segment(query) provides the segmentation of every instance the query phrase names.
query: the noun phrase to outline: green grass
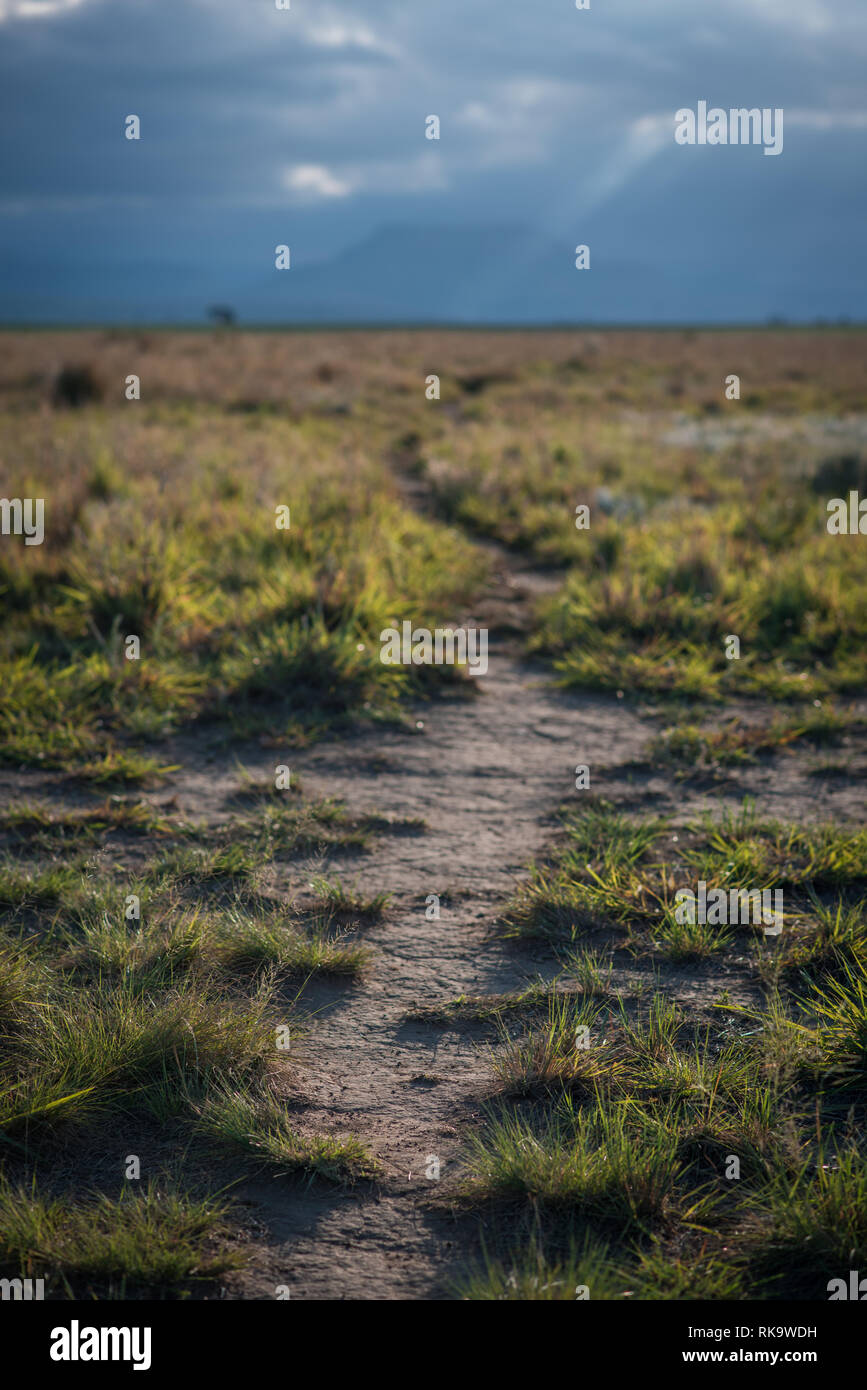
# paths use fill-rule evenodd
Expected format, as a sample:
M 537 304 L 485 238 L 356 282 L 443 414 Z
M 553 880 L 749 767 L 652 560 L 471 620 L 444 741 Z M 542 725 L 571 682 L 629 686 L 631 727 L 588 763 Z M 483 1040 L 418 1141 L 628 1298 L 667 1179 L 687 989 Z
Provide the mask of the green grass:
M 677 1202 L 677 1181 L 680 1174 L 676 1138 L 661 1120 L 630 1106 L 594 1105 L 576 1110 L 564 1097 L 543 1121 L 515 1117 L 491 1118 L 483 1136 L 474 1141 L 470 1153 L 474 1182 L 490 1197 L 520 1196 L 544 1207 L 576 1209 L 594 1228 L 640 1232 L 648 1223 L 672 1220 Z
M 340 920 L 372 922 L 382 918 L 390 901 L 390 895 L 382 891 L 366 896 L 354 888 L 348 888 L 338 880 L 327 879 L 320 876 L 311 880 L 310 887 L 317 907 Z
M 171 827 L 166 818 L 155 813 L 145 803 L 129 801 L 115 795 L 98 807 L 79 812 L 53 813 L 41 806 L 19 805 L 0 818 L 0 835 L 13 847 L 35 851 L 59 853 L 76 853 L 82 849 L 102 843 L 107 833 L 116 832 L 137 836 L 166 834 Z
M 166 764 L 157 758 L 133 749 L 113 747 L 100 755 L 72 765 L 70 776 L 74 781 L 95 785 L 151 786 L 162 782 L 172 773 L 178 770 L 179 764 Z M 35 754 L 36 760 L 42 765 L 47 755 L 43 748 L 39 748 Z M 22 760 L 25 764 L 31 758 L 25 743 Z M 50 765 L 63 766 L 59 753 Z
M 377 831 L 389 829 L 390 825 L 386 818 L 367 815 L 351 815 L 336 798 L 326 797 L 320 799 L 287 804 L 283 802 L 262 806 L 259 816 L 237 819 L 231 826 L 232 843 L 246 842 L 250 851 L 262 864 L 279 855 L 331 851 L 351 851 L 367 849 Z
M 679 922 L 671 909 L 666 907 L 661 920 L 654 930 L 655 944 L 670 961 L 677 963 L 696 961 L 711 957 L 725 950 L 732 940 L 732 933 L 727 927 L 699 922 Z
M 805 974 L 812 976 L 839 972 L 849 962 L 867 957 L 867 916 L 863 899 L 856 894 L 851 897 L 841 893 L 825 901 L 814 891 L 810 889 L 804 914 L 787 936 L 784 963 L 793 982 Z
M 793 895 L 801 913 L 815 903 L 815 892 L 854 888 L 867 882 L 867 831 L 828 823 L 800 826 L 760 820 L 749 801 L 738 811 L 706 816 L 674 835 L 657 819 L 635 821 L 602 806 L 563 813 L 561 837 L 545 861 L 533 864 L 502 916 L 502 931 L 508 938 L 573 942 L 579 937 L 620 927 L 649 946 L 656 942 L 672 959 L 689 960 L 711 955 L 726 947 L 731 928 L 677 921 L 676 890 L 689 888 L 695 893 L 698 880 L 730 892 L 781 889 Z
M 831 975 L 815 985 L 804 1003 L 817 1016 L 817 1040 L 826 1064 L 842 1073 L 842 1079 L 848 1082 L 856 1078 L 863 1082 L 867 1077 L 867 961 L 860 956 L 845 959 L 838 975 Z
M 274 1168 L 277 1173 L 302 1174 L 332 1182 L 348 1182 L 375 1177 L 378 1165 L 365 1146 L 355 1138 L 341 1138 L 319 1134 L 306 1136 L 293 1128 L 284 1110 L 274 1097 L 268 1097 L 257 1102 L 237 1090 L 223 1089 L 212 1093 L 198 1112 L 197 1129 L 208 1142 L 242 1155 L 254 1163 Z
M 98 1193 L 82 1198 L 41 1196 L 29 1189 L 0 1182 L 0 1265 L 17 1277 L 44 1277 L 52 1293 L 63 1290 L 68 1298 L 106 1297 L 120 1299 L 136 1294 L 164 1296 L 178 1285 L 193 1286 L 213 1279 L 240 1263 L 240 1256 L 226 1249 L 218 1253 L 216 1245 L 227 1236 L 226 1204 L 212 1197 L 194 1197 L 171 1188 L 171 1184 L 152 1182 L 141 1187 L 132 1182 L 117 1198 Z
M 737 1262 L 725 1254 L 709 1257 L 701 1251 L 678 1253 L 658 1245 L 637 1251 L 623 1251 L 585 1233 L 582 1239 L 573 1234 L 565 1238 L 554 1229 L 535 1230 L 524 1244 L 497 1258 L 488 1253 L 457 1288 L 458 1296 L 468 1301 L 534 1301 L 731 1300 L 743 1297 L 743 1273 Z
M 685 862 L 702 871 L 701 876 L 724 887 L 761 885 L 765 887 L 812 885 L 816 888 L 835 888 L 867 881 L 867 829 L 843 827 L 829 823 L 801 826 L 759 820 L 752 805 L 748 802 L 739 813 L 726 812 L 715 821 L 706 816 L 701 825 L 701 844 L 684 852 Z
M 553 996 L 549 998 L 547 1018 L 518 1040 L 511 1039 L 501 1024 L 501 1046 L 491 1056 L 491 1068 L 507 1093 L 513 1095 L 532 1095 L 552 1089 L 580 1089 L 588 1093 L 605 1079 L 613 1081 L 616 1063 L 593 1046 L 594 1032 L 598 1032 L 599 1006 L 591 1001 Z
M 709 516 L 697 509 L 691 516 L 623 529 L 615 572 L 596 568 L 573 574 L 543 612 L 532 648 L 551 657 L 564 686 L 710 699 L 756 694 L 777 700 L 800 700 L 863 689 L 863 656 L 867 627 L 856 593 L 863 576 L 863 562 L 857 549 L 834 546 L 838 538 L 826 535 L 821 515 L 806 516 L 785 538 L 785 548 L 756 546 L 756 531 L 745 512 Z M 725 639 L 732 633 L 740 640 L 740 657 L 727 659 Z
M 0 860 L 0 909 L 18 909 L 24 907 L 46 907 L 59 903 L 69 894 L 79 889 L 80 877 L 74 866 L 53 864 L 41 869 L 23 869 L 11 859 Z
M 863 1100 L 867 1081 L 867 957 L 864 931 L 867 884 L 862 831 L 843 824 L 788 825 L 760 818 L 751 804 L 676 829 L 655 819 L 629 820 L 601 802 L 564 814 L 561 833 L 544 864 L 533 866 L 506 915 L 504 930 L 515 942 L 547 940 L 558 951 L 560 992 L 550 990 L 547 1017 L 517 1013 L 489 1055 L 496 1092 L 466 1147 L 465 1203 L 486 1212 L 486 1228 L 536 1221 L 533 1237 L 472 1272 L 463 1295 L 474 1298 L 561 1298 L 576 1267 L 571 1253 L 585 1245 L 603 1253 L 594 1269 L 600 1298 L 684 1299 L 827 1298 L 826 1285 L 864 1262 Z M 769 940 L 753 926 L 678 923 L 673 909 L 675 889 L 700 879 L 729 888 L 785 887 L 784 932 Z M 731 981 L 756 1002 L 737 1005 L 724 989 L 713 1004 L 701 998 L 701 979 L 687 978 L 697 996 L 677 1002 L 678 981 L 666 972 L 702 964 L 729 967 Z M 649 997 L 633 980 L 651 973 L 657 985 Z M 579 995 L 562 992 L 570 978 L 585 987 Z M 593 945 L 570 945 L 579 935 L 596 937 Z M 575 1046 L 581 1023 L 586 1047 Z
M 294 919 L 231 908 L 221 918 L 214 933 L 214 947 L 217 960 L 229 976 L 275 970 L 281 975 L 307 978 L 314 974 L 352 978 L 360 974 L 370 961 L 370 952 L 363 945 L 353 942 L 347 929 L 335 924 L 328 914 L 316 914 L 311 918 Z
M 596 1301 L 618 1298 L 624 1294 L 626 1284 L 613 1267 L 606 1245 L 586 1240 L 582 1247 L 573 1241 L 562 1254 L 546 1252 L 538 1237 L 503 1257 L 497 1258 L 485 1252 L 484 1261 L 457 1287 L 458 1296 L 466 1301 Z
M 556 984 L 544 982 L 541 978 L 530 983 L 525 989 L 506 994 L 477 996 L 471 995 L 462 995 L 441 1004 L 418 1005 L 408 1010 L 404 1016 L 408 1020 L 422 1021 L 442 1026 L 458 1023 L 498 1023 L 507 1017 L 535 1015 L 547 1006 L 556 994 Z
M 667 727 L 651 741 L 645 758 L 648 763 L 701 774 L 720 768 L 730 768 L 756 762 L 759 757 L 804 743 L 814 746 L 836 745 L 847 731 L 860 730 L 864 721 L 851 711 L 838 711 L 817 701 L 819 708 L 809 707 L 800 714 L 779 716 L 769 722 L 746 726 L 735 715 L 718 728 L 703 728 L 693 723 L 681 722 Z
M 0 1100 L 0 1129 L 14 1135 L 37 1123 L 59 1120 L 66 1125 L 88 1123 L 104 1113 L 121 1111 L 133 1098 L 137 1107 L 155 1115 L 169 1115 L 183 1108 L 184 1087 L 204 1083 L 215 1076 L 260 1074 L 273 1054 L 273 1030 L 268 1017 L 269 996 L 266 989 L 244 1002 L 189 980 L 168 989 L 158 998 L 126 981 L 78 990 L 50 989 L 31 1012 L 31 1026 L 6 1053 L 3 1070 L 4 1092 Z
M 611 991 L 611 978 L 613 967 L 612 958 L 598 951 L 583 949 L 572 949 L 561 954 L 560 962 L 566 975 L 575 979 L 584 998 L 608 997 Z
M 58 450 L 35 454 L 23 419 L 6 417 L 21 483 L 51 499 L 49 544 L 0 561 L 3 618 L 0 622 L 0 746 L 6 764 L 61 768 L 88 781 L 132 783 L 155 779 L 169 769 L 146 744 L 192 724 L 218 726 L 231 735 L 268 735 L 287 746 L 344 726 L 399 717 L 405 701 L 443 689 L 471 688 L 452 668 L 386 667 L 380 660 L 379 632 L 405 616 L 434 628 L 478 590 L 487 562 L 455 533 L 405 508 L 386 470 L 359 448 L 341 450 L 330 425 L 312 420 L 300 425 L 277 418 L 253 420 L 206 409 L 196 416 L 110 413 L 89 420 L 57 419 Z M 153 459 L 171 460 L 172 495 L 154 486 Z M 291 527 L 277 530 L 275 508 L 291 500 Z M 99 462 L 101 485 L 82 488 L 82 479 Z M 140 658 L 127 660 L 126 638 L 140 639 Z M 229 492 L 215 485 L 228 468 L 235 482 Z M 122 458 L 123 490 L 104 482 L 119 473 Z
M 121 795 L 68 811 L 20 802 L 5 811 L 0 828 L 8 852 L 0 867 L 0 1159 L 0 1226 L 1 1263 L 47 1271 L 69 1296 L 122 1297 L 153 1289 L 162 1297 L 184 1297 L 196 1282 L 235 1267 L 239 1219 L 196 1194 L 196 1183 L 218 1163 L 223 1186 L 239 1178 L 256 1160 L 280 1171 L 336 1183 L 374 1176 L 377 1166 L 358 1138 L 295 1131 L 276 1092 L 291 1097 L 302 1059 L 282 1046 L 285 1028 L 294 1042 L 304 1033 L 299 994 L 313 975 L 351 982 L 367 967 L 370 955 L 351 930 L 358 913 L 374 917 L 384 909 L 383 897 L 366 900 L 329 882 L 312 905 L 262 891 L 260 879 L 313 844 L 336 851 L 363 846 L 393 824 L 384 817 L 350 815 L 333 799 L 311 802 L 293 794 L 292 800 L 260 803 L 213 827 L 188 822 Z M 117 1125 L 134 1127 L 147 1151 L 155 1133 L 169 1133 L 169 1157 L 159 1157 L 173 1196 L 155 1187 L 137 1200 L 126 1192 L 119 1203 L 101 1182 L 83 1204 L 47 1195 L 46 1174 L 69 1169 L 88 1192 L 94 1181 L 88 1155 Z M 9 1219 L 4 1195 L 30 1183 L 18 1228 Z M 130 846 L 136 854 L 135 872 L 114 860 Z
M 571 424 L 552 402 L 520 435 L 487 417 L 438 446 L 435 459 L 423 456 L 422 469 L 445 516 L 565 571 L 561 591 L 539 606 L 529 648 L 550 658 L 564 686 L 705 700 L 744 695 L 796 701 L 864 690 L 863 659 L 867 625 L 858 597 L 867 564 L 862 548 L 827 534 L 825 504 L 841 480 L 824 467 L 792 466 L 792 443 L 739 437 L 721 450 L 677 448 L 665 439 L 665 411 L 637 420 L 603 411 L 598 401 Z M 740 658 L 727 660 L 725 640 L 731 633 L 740 639 Z M 576 505 L 590 507 L 590 527 L 575 529 Z M 722 743 L 722 754 L 737 756 L 738 745 Z
M 863 1268 L 867 1259 L 867 1165 L 862 1154 L 849 1147 L 839 1151 L 819 1153 L 815 1161 L 805 1161 L 794 1178 L 779 1176 L 769 1183 L 761 1198 L 760 1216 L 764 1222 L 752 1236 L 751 1261 L 759 1278 L 767 1277 L 776 1297 L 828 1299 L 828 1281 L 841 1277 L 848 1285 L 849 1271 Z

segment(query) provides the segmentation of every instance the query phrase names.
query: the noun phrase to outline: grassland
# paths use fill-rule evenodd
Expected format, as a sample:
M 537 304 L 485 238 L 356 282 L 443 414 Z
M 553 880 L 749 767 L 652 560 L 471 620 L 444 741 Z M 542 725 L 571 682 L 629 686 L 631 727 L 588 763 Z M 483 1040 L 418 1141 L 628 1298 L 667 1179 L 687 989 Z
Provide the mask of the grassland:
M 225 1190 L 251 1166 L 345 1182 L 374 1175 L 374 1159 L 356 1138 L 297 1133 L 286 1110 L 293 1088 L 284 1053 L 304 1038 L 306 1022 L 298 993 L 312 976 L 351 981 L 366 969 L 369 957 L 358 928 L 385 905 L 338 894 L 330 882 L 314 882 L 302 904 L 271 893 L 262 876 L 312 845 L 368 845 L 371 831 L 331 803 L 265 805 L 228 821 L 221 833 L 151 814 L 139 803 L 117 795 L 93 811 L 65 813 L 34 805 L 19 805 L 0 818 L 0 903 L 4 912 L 0 952 L 0 1121 L 5 1185 L 0 1192 L 0 1249 L 17 1273 L 47 1275 L 74 1296 L 175 1296 L 240 1263 L 237 1233 L 226 1247 Z M 135 1165 L 160 1175 L 138 1186 Z M 215 1157 L 222 1161 L 219 1193 L 212 1181 Z M 136 857 L 136 872 L 115 857 Z
M 300 856 L 367 853 L 390 834 L 425 835 L 424 808 L 399 824 L 380 806 L 363 815 L 293 784 L 248 781 L 216 815 L 179 814 L 171 802 L 175 774 L 231 765 L 239 743 L 258 744 L 280 765 L 291 750 L 373 729 L 411 728 L 418 700 L 472 699 L 474 684 L 452 667 L 383 667 L 378 632 L 406 618 L 425 627 L 465 619 L 484 604 L 495 552 L 545 575 L 551 591 L 528 617 L 525 648 L 570 692 L 610 692 L 657 722 L 642 764 L 685 798 L 692 778 L 733 776 L 796 750 L 850 757 L 864 737 L 865 539 L 826 534 L 826 501 L 867 485 L 867 341 L 859 331 L 300 334 L 113 331 L 0 333 L 0 431 L 4 496 L 46 498 L 46 543 L 0 536 L 0 770 L 10 797 L 0 812 L 0 1268 L 7 1274 L 48 1275 L 61 1297 L 201 1296 L 257 1255 L 231 1191 L 253 1172 L 330 1184 L 367 1183 L 380 1169 L 364 1134 L 335 1133 L 305 1121 L 295 1040 L 316 1029 L 305 1002 L 309 986 L 361 990 L 377 965 L 363 932 L 389 918 L 390 895 L 323 873 L 286 892 Z M 497 932 L 541 972 L 509 993 L 461 996 L 413 1013 L 426 1028 L 487 1028 L 492 1088 L 451 1199 L 484 1222 L 487 1242 L 454 1289 L 468 1299 L 604 1298 L 807 1297 L 867 1259 L 864 1147 L 867 841 L 859 823 L 774 820 L 756 806 L 679 822 L 586 796 L 499 915 Z M 787 898 L 783 935 L 678 922 L 673 894 L 700 878 L 724 888 L 782 888 Z M 74 405 L 56 390 L 62 364 L 81 365 L 86 398 Z M 724 399 L 728 373 L 741 375 L 742 400 Z M 123 395 L 130 372 L 141 376 L 141 400 Z M 441 399 L 425 399 L 428 374 L 440 375 Z M 150 1176 L 130 1182 L 132 1159 Z
M 867 1050 L 867 861 L 863 829 L 821 826 L 808 829 L 763 823 L 748 806 L 739 816 L 698 823 L 680 837 L 658 822 L 627 818 L 609 806 L 599 805 L 566 815 L 562 842 L 548 864 L 537 867 L 505 914 L 502 929 L 520 938 L 539 935 L 560 944 L 562 968 L 545 1008 L 536 1007 L 518 1030 L 504 1028 L 491 1060 L 498 1087 L 472 1143 L 467 1199 L 500 1214 L 501 1229 L 517 1226 L 525 1235 L 510 1254 L 489 1257 L 463 1291 L 472 1299 L 571 1298 L 585 1285 L 593 1298 L 816 1298 L 830 1280 L 867 1257 L 863 1129 Z M 761 925 L 678 925 L 672 894 L 701 875 L 713 886 L 782 884 L 786 923 L 779 936 L 768 937 Z M 706 967 L 704 997 L 687 1004 L 678 999 L 670 966 Z M 752 1005 L 732 1002 L 723 972 L 739 973 L 756 991 Z

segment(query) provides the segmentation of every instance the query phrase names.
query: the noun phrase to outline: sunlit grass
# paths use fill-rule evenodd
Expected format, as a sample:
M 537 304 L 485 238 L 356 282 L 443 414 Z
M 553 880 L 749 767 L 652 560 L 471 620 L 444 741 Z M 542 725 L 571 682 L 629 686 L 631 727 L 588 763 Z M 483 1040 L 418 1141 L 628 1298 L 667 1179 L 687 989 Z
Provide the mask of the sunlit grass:
M 133 1291 L 166 1290 L 178 1284 L 212 1279 L 241 1262 L 238 1253 L 217 1250 L 217 1241 L 227 1235 L 227 1204 L 211 1197 L 196 1197 L 176 1191 L 170 1184 L 149 1182 L 140 1193 L 132 1183 L 117 1199 L 97 1192 L 83 1198 L 45 1197 L 0 1181 L 0 1266 L 18 1276 L 43 1276 L 52 1292 L 65 1290 L 68 1297 L 84 1297 L 89 1293 L 121 1299 Z
M 456 534 L 404 507 L 385 468 L 353 445 L 343 450 L 325 427 L 202 412 L 194 421 L 182 411 L 169 423 L 149 415 L 103 414 L 80 439 L 77 457 L 60 450 L 47 463 L 31 459 L 22 435 L 19 467 L 37 471 L 38 494 L 49 497 L 49 544 L 35 557 L 29 552 L 15 573 L 0 559 L 0 590 L 8 593 L 0 633 L 0 678 L 3 686 L 0 737 L 5 762 L 64 768 L 92 781 L 135 782 L 159 776 L 161 761 L 138 745 L 203 719 L 243 734 L 268 732 L 294 741 L 354 722 L 399 717 L 404 701 L 443 687 L 467 687 L 453 667 L 388 667 L 380 661 L 379 631 L 404 617 L 434 627 L 477 591 L 488 562 Z M 173 486 L 169 493 L 156 486 L 153 459 L 171 459 Z M 214 494 L 214 479 L 228 466 L 237 486 Z M 103 483 L 81 490 L 90 465 L 99 462 Z M 113 487 L 113 460 L 123 451 L 123 490 Z M 277 528 L 278 506 L 290 506 L 290 526 Z M 75 432 L 75 423 L 57 420 L 59 433 Z M 141 650 L 130 660 L 129 637 L 137 637 Z M 13 415 L 7 422 L 14 436 L 23 422 Z

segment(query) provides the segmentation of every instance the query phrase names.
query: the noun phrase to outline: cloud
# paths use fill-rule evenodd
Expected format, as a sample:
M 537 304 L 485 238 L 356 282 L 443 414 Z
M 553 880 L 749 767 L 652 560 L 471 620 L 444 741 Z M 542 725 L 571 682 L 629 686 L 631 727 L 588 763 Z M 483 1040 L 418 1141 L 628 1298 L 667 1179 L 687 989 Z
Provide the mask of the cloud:
M 301 201 L 315 201 L 346 197 L 352 190 L 352 183 L 345 178 L 338 177 L 323 165 L 304 164 L 294 166 L 285 171 L 284 179 L 286 188 L 291 192 L 297 194 Z
M 48 18 L 79 7 L 84 4 L 87 0 L 0 0 L 0 22 L 10 19 Z
M 851 130 L 867 130 L 867 110 L 807 110 L 786 108 L 784 118 L 786 124 L 799 126 L 818 131 Z
M 835 17 L 821 0 L 745 0 L 740 0 L 740 8 L 745 9 L 747 13 L 775 24 L 798 28 L 805 33 L 814 35 L 828 32 L 835 22 Z
M 306 41 L 315 47 L 331 50 L 349 50 L 358 49 L 393 57 L 398 56 L 399 50 L 397 46 L 378 37 L 373 30 L 362 24 L 334 19 L 325 23 L 317 22 L 306 26 L 304 30 Z
M 347 197 L 354 193 L 381 194 L 434 192 L 448 187 L 442 160 L 435 151 L 427 151 L 409 160 L 374 160 L 330 169 L 322 165 L 296 165 L 283 171 L 282 183 L 298 203 L 312 203 Z

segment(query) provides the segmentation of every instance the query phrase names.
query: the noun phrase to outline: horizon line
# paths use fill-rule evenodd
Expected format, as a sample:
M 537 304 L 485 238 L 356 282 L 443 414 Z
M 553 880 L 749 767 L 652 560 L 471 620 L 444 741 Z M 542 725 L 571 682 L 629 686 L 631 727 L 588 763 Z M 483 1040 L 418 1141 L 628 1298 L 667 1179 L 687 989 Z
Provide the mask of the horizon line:
M 247 332 L 381 331 L 554 332 L 582 331 L 605 332 L 650 331 L 658 332 L 695 331 L 709 332 L 747 330 L 779 331 L 802 330 L 860 331 L 867 328 L 867 319 L 794 319 L 775 317 L 755 320 L 695 321 L 580 321 L 533 321 L 529 322 L 425 320 L 372 320 L 273 322 L 252 321 L 217 324 L 200 321 L 99 320 L 74 322 L 60 320 L 44 322 L 0 320 L 0 332 L 121 330 L 179 332 L 216 332 L 227 334 Z

